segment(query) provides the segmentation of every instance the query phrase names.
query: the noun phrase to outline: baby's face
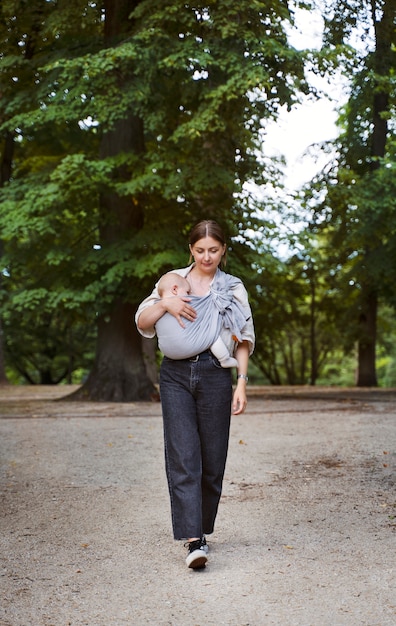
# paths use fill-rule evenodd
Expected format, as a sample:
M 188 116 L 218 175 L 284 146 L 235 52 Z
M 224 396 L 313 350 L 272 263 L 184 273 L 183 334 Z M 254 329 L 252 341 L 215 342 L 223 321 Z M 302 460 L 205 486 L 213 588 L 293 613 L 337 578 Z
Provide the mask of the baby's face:
M 190 288 L 187 289 L 183 287 L 178 287 L 177 290 L 177 295 L 180 296 L 188 296 L 190 292 Z

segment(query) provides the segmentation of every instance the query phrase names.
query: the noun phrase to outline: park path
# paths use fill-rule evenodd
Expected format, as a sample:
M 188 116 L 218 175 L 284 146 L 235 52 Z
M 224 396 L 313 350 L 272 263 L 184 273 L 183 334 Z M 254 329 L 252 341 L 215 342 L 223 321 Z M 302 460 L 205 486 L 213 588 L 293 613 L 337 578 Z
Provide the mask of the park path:
M 251 388 L 247 414 L 232 419 L 229 456 L 216 530 L 210 540 L 209 565 L 202 571 L 187 570 L 184 561 L 184 547 L 171 539 L 168 498 L 163 463 L 161 414 L 159 403 L 69 403 L 58 399 L 71 388 L 51 387 L 0 387 L 0 626 L 220 626 L 396 626 L 396 390 L 351 390 L 292 388 Z

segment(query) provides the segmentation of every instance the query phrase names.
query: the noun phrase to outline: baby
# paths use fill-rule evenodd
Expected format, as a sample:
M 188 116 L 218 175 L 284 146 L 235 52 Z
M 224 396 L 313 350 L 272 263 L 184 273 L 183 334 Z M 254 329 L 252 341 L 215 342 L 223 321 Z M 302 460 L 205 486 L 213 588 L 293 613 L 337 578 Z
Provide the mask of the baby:
M 156 322 L 156 330 L 159 348 L 165 356 L 174 359 L 182 359 L 189 358 L 209 349 L 224 368 L 237 367 L 237 360 L 230 356 L 226 346 L 219 335 L 222 321 L 219 311 L 210 299 L 210 295 L 205 297 L 189 296 L 190 287 L 188 280 L 173 271 L 162 276 L 158 284 L 158 292 L 161 298 L 180 296 L 188 296 L 192 299 L 190 303 L 197 311 L 197 317 L 194 322 L 185 320 L 185 328 L 182 328 L 174 316 L 167 312 Z

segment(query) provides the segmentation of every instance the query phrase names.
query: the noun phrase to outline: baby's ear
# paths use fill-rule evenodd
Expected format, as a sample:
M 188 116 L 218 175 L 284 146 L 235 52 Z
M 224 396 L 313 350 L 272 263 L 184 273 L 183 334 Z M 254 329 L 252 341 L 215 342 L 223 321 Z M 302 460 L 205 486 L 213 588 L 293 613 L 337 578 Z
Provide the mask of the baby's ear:
M 178 287 L 176 284 L 172 286 L 171 291 L 174 295 L 177 295 L 178 291 Z

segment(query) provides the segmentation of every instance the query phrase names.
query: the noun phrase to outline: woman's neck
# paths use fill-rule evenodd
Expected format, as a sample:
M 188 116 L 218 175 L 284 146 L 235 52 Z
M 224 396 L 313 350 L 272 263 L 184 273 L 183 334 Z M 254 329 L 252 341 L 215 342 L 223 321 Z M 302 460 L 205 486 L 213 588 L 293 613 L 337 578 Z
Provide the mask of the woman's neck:
M 204 274 L 199 272 L 196 267 L 192 268 L 192 269 L 187 277 L 191 287 L 192 293 L 196 295 L 205 295 L 209 292 L 212 281 L 216 272 L 212 274 Z

